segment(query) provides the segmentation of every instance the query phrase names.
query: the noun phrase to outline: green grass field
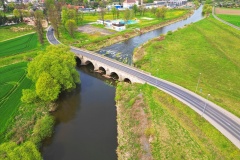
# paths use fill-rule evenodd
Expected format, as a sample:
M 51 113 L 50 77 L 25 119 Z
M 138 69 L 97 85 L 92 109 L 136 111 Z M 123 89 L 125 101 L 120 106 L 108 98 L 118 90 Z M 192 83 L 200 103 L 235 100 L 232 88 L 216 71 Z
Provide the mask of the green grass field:
M 151 73 L 156 76 L 170 81 L 180 85 L 190 90 L 195 91 L 199 77 L 199 73 L 201 73 L 200 81 L 197 93 L 206 98 L 208 94 L 212 94 L 209 98 L 210 100 L 236 115 L 236 116 L 240 117 L 240 111 L 239 107 L 240 101 L 240 90 L 238 89 L 240 85 L 239 76 L 240 78 L 240 56 L 239 52 L 240 48 L 240 31 L 232 28 L 216 20 L 212 16 L 201 21 L 197 22 L 166 36 L 164 40 L 161 41 L 157 38 L 148 43 L 139 51 L 135 51 L 135 57 L 139 57 L 136 53 L 144 53 L 143 57 L 134 64 L 142 69 Z
M 240 155 L 240 151 L 226 138 L 209 123 L 194 111 L 182 103 L 152 86 L 139 84 L 134 84 L 118 83 L 116 94 L 115 100 L 116 98 L 118 129 L 118 147 L 117 151 L 119 159 L 140 159 L 147 151 L 147 142 L 150 142 L 151 148 L 150 146 L 151 151 L 152 159 L 239 159 Z M 144 142 L 144 136 L 148 140 Z M 139 118 L 135 117 L 142 116 Z
M 223 20 L 232 24 L 240 27 L 240 16 L 238 15 L 231 15 L 217 14 L 217 18 L 218 17 Z
M 1 47 L 0 56 L 1 58 L 4 57 L 15 55 L 21 53 L 28 51 L 37 47 L 37 36 L 34 32 L 34 34 L 31 34 L 20 37 L 6 41 L 0 42 L 0 49 Z
M 28 79 L 26 77 L 26 72 L 27 62 L 22 62 L 14 64 L 3 67 L 0 68 L 0 72 L 1 76 L 0 81 L 0 89 L 1 87 L 0 96 L 0 135 L 4 132 L 11 121 L 18 107 L 21 103 L 20 99 L 22 94 L 22 89 L 30 88 L 32 86 L 32 82 Z
M 34 28 L 32 27 L 34 26 L 30 26 L 23 23 L 18 24 L 9 26 L 0 27 L 0 42 L 12 38 L 19 36 L 21 36 L 25 34 L 27 34 L 31 32 L 35 32 Z

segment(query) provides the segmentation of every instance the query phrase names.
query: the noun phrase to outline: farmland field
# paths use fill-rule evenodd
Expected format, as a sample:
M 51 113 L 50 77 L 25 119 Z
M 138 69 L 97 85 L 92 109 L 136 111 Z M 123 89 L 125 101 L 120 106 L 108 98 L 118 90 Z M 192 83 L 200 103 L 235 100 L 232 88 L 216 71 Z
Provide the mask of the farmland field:
M 226 8 L 215 8 L 215 13 L 218 14 L 234 15 L 240 15 L 240 9 L 236 9 Z
M 218 17 L 223 20 L 232 24 L 240 27 L 240 15 L 231 15 L 217 14 L 217 18 Z
M 0 68 L 0 76 L 1 74 L 0 81 L 0 89 L 1 87 L 0 96 L 0 136 L 6 129 L 6 128 L 11 121 L 15 112 L 18 108 L 18 107 L 21 103 L 20 99 L 22 94 L 22 89 L 30 88 L 32 86 L 32 82 L 28 79 L 26 77 L 26 72 L 27 62 L 22 62 L 14 64 L 3 67 Z
M 32 26 L 27 25 L 22 23 L 18 24 L 9 26 L 0 27 L 0 42 L 3 41 L 8 40 L 6 39 L 14 38 L 18 36 L 23 36 L 21 35 L 27 34 L 31 32 L 34 32 L 34 27 Z
M 34 49 L 37 45 L 37 36 L 34 32 L 34 34 L 31 34 L 20 37 L 6 41 L 0 42 L 0 49 L 1 47 L 0 53 L 0 57 L 5 57 L 14 55 L 25 52 L 29 50 Z

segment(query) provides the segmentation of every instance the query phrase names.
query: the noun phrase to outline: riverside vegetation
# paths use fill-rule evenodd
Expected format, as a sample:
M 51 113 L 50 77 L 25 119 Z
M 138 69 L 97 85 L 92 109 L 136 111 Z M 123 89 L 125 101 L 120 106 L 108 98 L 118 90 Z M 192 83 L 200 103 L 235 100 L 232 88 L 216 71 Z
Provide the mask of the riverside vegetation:
M 0 42 L 0 46 L 3 45 L 3 49 L 0 54 L 2 56 L 0 62 L 1 62 L 0 69 L 1 76 L 0 81 L 1 88 L 0 97 L 1 95 L 0 108 L 0 159 L 42 159 L 38 149 L 41 145 L 41 141 L 52 134 L 52 128 L 54 124 L 54 120 L 52 116 L 50 116 L 49 111 L 56 107 L 54 103 L 52 103 L 58 96 L 54 94 L 54 98 L 46 99 L 43 94 L 51 97 L 51 92 L 48 90 L 44 90 L 48 92 L 43 93 L 42 87 L 50 88 L 44 84 L 53 78 L 52 77 L 46 76 L 48 71 L 45 67 L 47 67 L 49 63 L 47 56 L 51 59 L 50 63 L 58 63 L 52 67 L 48 68 L 56 73 L 53 76 L 71 74 L 61 78 L 63 80 L 60 82 L 55 78 L 55 82 L 63 83 L 67 81 L 68 77 L 71 80 L 65 84 L 68 86 L 63 85 L 59 86 L 55 83 L 50 82 L 48 85 L 54 85 L 58 91 L 57 94 L 65 90 L 69 91 L 71 87 L 74 88 L 74 84 L 79 82 L 79 76 L 75 69 L 75 61 L 73 53 L 69 52 L 69 48 L 61 46 L 57 47 L 55 46 L 49 47 L 43 46 L 38 43 L 36 34 L 28 35 Z M 26 72 L 28 61 L 31 61 L 31 67 L 27 70 L 30 70 L 28 77 L 33 79 L 37 85 L 34 84 L 31 80 L 27 78 L 27 72 Z M 38 66 L 38 71 L 33 71 L 35 67 L 34 63 L 43 64 Z M 26 89 L 22 98 L 25 103 L 21 102 L 22 89 Z M 45 71 L 43 76 L 38 72 L 41 69 Z M 66 64 L 71 71 L 66 71 Z M 60 63 L 63 68 L 59 67 Z M 29 41 L 29 37 L 31 37 L 31 41 Z M 18 48 L 17 51 L 13 48 Z M 23 48 L 19 47 L 20 46 L 24 46 Z M 55 51 L 57 50 L 61 53 Z
M 239 159 L 240 155 L 240 151 L 225 137 L 208 122 L 194 111 L 179 101 L 156 88 L 146 84 L 136 84 L 118 83 L 115 100 L 116 100 L 118 129 L 118 145 L 117 152 L 119 160 L 126 159 Z
M 147 43 L 141 46 L 134 52 L 135 66 L 151 73 L 155 76 L 165 79 L 180 85 L 195 92 L 198 79 L 200 79 L 199 85 L 197 91 L 197 93 L 204 97 L 211 93 L 210 100 L 239 117 L 240 115 L 239 105 L 240 99 L 240 92 L 238 89 L 240 85 L 238 78 L 240 74 L 240 55 L 238 54 L 240 41 L 240 32 L 216 20 L 211 15 L 210 17 L 190 25 L 173 33 L 170 33 L 154 39 Z

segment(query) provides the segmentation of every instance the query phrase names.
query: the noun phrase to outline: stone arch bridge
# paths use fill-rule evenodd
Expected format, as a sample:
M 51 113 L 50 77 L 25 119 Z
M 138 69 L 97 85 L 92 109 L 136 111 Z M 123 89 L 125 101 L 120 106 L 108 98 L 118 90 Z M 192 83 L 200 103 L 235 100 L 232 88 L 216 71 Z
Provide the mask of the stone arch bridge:
M 115 80 L 122 81 L 130 83 L 144 83 L 146 82 L 138 78 L 137 77 L 127 73 L 121 70 L 114 68 L 113 67 L 108 65 L 105 63 L 100 62 L 85 56 L 76 54 L 76 58 L 78 65 L 85 65 L 92 64 L 94 68 L 94 71 L 98 72 L 103 73 L 104 76 L 109 78 L 113 78 Z

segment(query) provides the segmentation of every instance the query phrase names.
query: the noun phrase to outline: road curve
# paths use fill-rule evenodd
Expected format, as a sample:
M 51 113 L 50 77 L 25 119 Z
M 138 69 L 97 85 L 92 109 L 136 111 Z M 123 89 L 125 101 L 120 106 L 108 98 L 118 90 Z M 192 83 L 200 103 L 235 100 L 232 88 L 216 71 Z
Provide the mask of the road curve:
M 101 55 L 88 51 L 82 50 L 71 46 L 71 51 L 77 55 L 81 55 L 108 65 L 122 71 L 127 73 L 133 75 L 149 84 L 158 88 L 171 95 L 184 103 L 206 119 L 236 146 L 240 149 L 240 119 L 234 115 L 218 106 L 217 105 L 198 95 L 182 87 L 175 84 L 158 78 L 150 75 L 150 74 L 138 69 Z M 47 31 L 47 38 L 50 44 L 56 45 L 61 43 L 55 38 L 53 28 L 49 27 Z M 204 106 L 206 108 L 203 115 Z

